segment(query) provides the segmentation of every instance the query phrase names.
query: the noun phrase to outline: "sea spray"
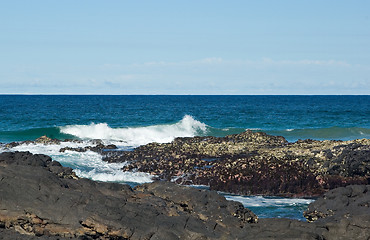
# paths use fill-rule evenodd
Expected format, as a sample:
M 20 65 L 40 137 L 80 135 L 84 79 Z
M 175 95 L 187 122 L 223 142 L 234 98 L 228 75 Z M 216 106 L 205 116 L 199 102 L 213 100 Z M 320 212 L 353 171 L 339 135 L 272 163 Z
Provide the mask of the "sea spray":
M 191 115 L 185 115 L 179 122 L 172 124 L 155 125 L 143 127 L 112 128 L 106 123 L 97 123 L 99 124 L 92 123 L 88 125 L 72 125 L 60 127 L 60 131 L 65 134 L 73 135 L 81 139 L 101 139 L 119 145 L 135 147 L 153 142 L 163 143 L 170 142 L 177 137 L 192 137 L 198 135 L 205 135 L 207 131 L 207 126 L 206 124 L 196 120 Z

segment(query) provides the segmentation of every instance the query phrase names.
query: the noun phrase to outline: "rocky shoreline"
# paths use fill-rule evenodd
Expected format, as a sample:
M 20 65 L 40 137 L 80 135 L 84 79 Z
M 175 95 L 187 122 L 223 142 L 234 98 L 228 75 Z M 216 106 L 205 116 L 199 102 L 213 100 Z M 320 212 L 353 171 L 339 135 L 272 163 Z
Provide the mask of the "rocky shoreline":
M 122 171 L 141 171 L 154 175 L 157 181 L 132 188 L 125 184 L 97 182 L 77 177 L 71 168 L 67 168 L 45 155 L 26 152 L 4 152 L 0 154 L 0 239 L 7 239 L 369 239 L 370 233 L 370 139 L 347 141 L 326 141 L 302 140 L 292 143 L 286 141 L 283 137 L 271 136 L 261 132 L 247 131 L 243 133 L 222 137 L 207 137 L 177 138 L 173 142 L 163 144 L 153 143 L 138 147 L 132 151 L 117 151 L 115 145 L 104 145 L 101 140 L 93 140 L 89 146 L 76 148 L 64 147 L 60 151 L 96 151 L 108 162 L 128 162 Z M 310 205 L 304 214 L 308 222 L 289 219 L 260 219 L 252 212 L 239 203 L 227 200 L 213 191 L 201 190 L 180 185 L 206 184 L 213 190 L 249 195 L 304 196 L 321 196 Z M 33 141 L 18 142 L 1 145 L 4 150 L 24 144 L 59 144 L 73 140 L 60 141 L 43 136 Z
M 311 223 L 288 219 L 260 219 L 252 212 L 236 202 L 227 200 L 216 192 L 196 189 L 177 185 L 166 181 L 158 181 L 133 188 L 123 184 L 96 182 L 86 179 L 76 177 L 70 168 L 65 168 L 48 156 L 26 152 L 5 152 L 0 155 L 0 238 L 5 239 L 366 239 L 370 234 L 370 185 L 347 186 L 330 191 L 310 205 L 305 215 Z
M 109 162 L 128 162 L 123 171 L 135 170 L 156 175 L 158 179 L 163 180 L 174 181 L 179 184 L 207 185 L 213 190 L 222 191 L 245 195 L 306 196 L 319 196 L 328 190 L 353 184 L 370 184 L 370 139 L 365 139 L 349 141 L 329 141 L 301 140 L 291 143 L 281 136 L 271 136 L 261 132 L 246 131 L 242 133 L 223 137 L 207 137 L 177 138 L 170 143 L 159 144 L 153 143 L 138 147 L 133 151 L 105 151 L 103 160 Z
M 347 141 L 340 141 L 330 140 L 320 141 L 307 139 L 289 143 L 284 137 L 268 135 L 262 132 L 249 131 L 224 137 L 203 137 L 177 138 L 169 143 L 152 143 L 138 147 L 132 151 L 117 151 L 116 145 L 104 145 L 102 140 L 92 140 L 89 146 L 76 148 L 68 147 L 61 147 L 59 152 L 72 151 L 82 152 L 89 151 L 95 151 L 102 155 L 104 161 L 111 163 L 127 162 L 122 171 L 137 171 L 151 174 L 158 180 L 171 181 L 181 185 L 207 185 L 212 190 L 228 192 L 243 195 L 260 195 L 294 197 L 317 197 L 331 189 L 356 184 L 370 184 L 370 139 L 362 139 Z M 2 146 L 11 150 L 14 146 L 29 144 L 59 144 L 63 142 L 81 142 L 77 140 L 62 140 L 53 139 L 43 136 L 34 141 L 16 142 Z

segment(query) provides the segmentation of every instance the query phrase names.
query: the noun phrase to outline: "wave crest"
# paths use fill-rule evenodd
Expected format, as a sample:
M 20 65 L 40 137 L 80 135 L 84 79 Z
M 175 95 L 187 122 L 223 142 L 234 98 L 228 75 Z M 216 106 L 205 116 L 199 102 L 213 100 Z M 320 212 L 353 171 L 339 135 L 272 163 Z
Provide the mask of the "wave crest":
M 177 137 L 192 137 L 198 135 L 202 135 L 206 134 L 208 126 L 206 124 L 196 120 L 191 115 L 185 115 L 179 122 L 172 124 L 155 125 L 151 126 L 141 127 L 112 128 L 106 123 L 97 123 L 99 124 L 92 123 L 88 125 L 71 125 L 60 127 L 60 131 L 65 134 L 70 134 L 82 139 L 100 139 L 110 141 L 121 141 L 119 145 L 130 146 L 138 146 L 153 142 L 163 143 L 170 142 Z

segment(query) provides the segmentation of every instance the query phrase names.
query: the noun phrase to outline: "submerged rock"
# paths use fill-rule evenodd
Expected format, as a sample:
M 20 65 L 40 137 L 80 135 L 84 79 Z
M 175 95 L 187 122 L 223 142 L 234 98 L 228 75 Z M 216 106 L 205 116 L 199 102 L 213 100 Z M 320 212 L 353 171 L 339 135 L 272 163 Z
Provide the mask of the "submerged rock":
M 42 136 L 38 138 L 33 142 L 38 143 L 39 143 L 47 145 L 50 144 L 60 144 L 61 141 L 57 139 L 53 139 L 48 137 L 44 135 L 45 136 Z
M 81 143 L 84 141 L 72 139 L 67 139 L 63 140 L 55 139 L 50 138 L 44 135 L 32 141 L 26 140 L 28 141 L 13 142 L 5 144 L 0 143 L 0 147 L 4 148 L 5 149 L 9 149 L 22 145 L 38 144 L 49 145 L 61 145 L 61 143 Z M 112 144 L 108 145 L 104 145 L 102 140 L 97 139 L 91 140 L 87 141 L 91 144 L 90 146 L 78 147 L 60 147 L 59 152 L 71 151 L 80 152 L 93 151 L 99 153 L 101 153 L 107 150 L 112 150 L 117 149 L 117 146 L 116 146 Z
M 71 151 L 80 152 L 92 151 L 96 152 L 101 153 L 106 150 L 118 149 L 117 148 L 117 146 L 113 145 L 105 145 L 101 143 L 99 143 L 93 146 L 89 146 L 76 148 L 70 147 L 64 147 L 59 150 L 59 152 Z

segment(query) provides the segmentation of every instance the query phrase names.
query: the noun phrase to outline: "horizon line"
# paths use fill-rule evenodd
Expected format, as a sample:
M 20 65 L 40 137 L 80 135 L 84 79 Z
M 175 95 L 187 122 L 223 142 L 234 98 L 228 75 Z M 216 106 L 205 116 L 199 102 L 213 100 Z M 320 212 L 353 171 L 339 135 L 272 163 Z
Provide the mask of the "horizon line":
M 93 93 L 0 93 L 0 95 L 4 96 L 5 95 L 10 95 L 17 96 L 15 95 L 36 96 L 370 96 L 370 94 L 115 94 Z

